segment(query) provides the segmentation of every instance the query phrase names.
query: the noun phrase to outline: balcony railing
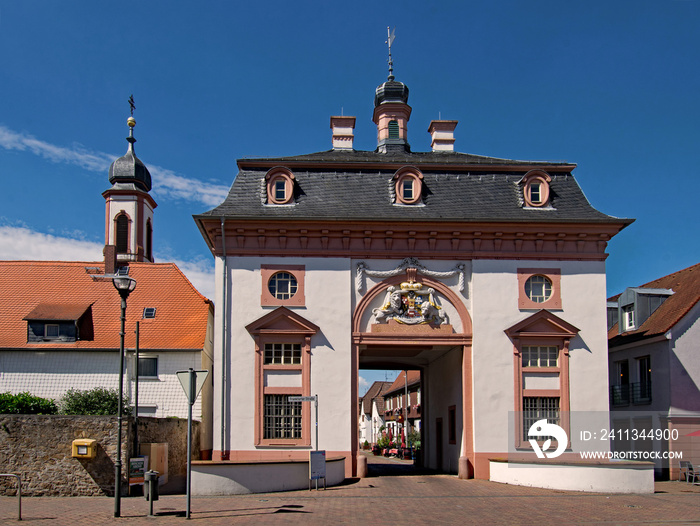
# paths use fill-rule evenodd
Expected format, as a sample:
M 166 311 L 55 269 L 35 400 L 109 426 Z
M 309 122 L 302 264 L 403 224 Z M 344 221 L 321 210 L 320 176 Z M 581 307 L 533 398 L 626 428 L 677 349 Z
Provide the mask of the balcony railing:
M 615 407 L 625 406 L 632 404 L 640 405 L 643 404 L 650 404 L 652 400 L 651 382 L 645 382 L 643 383 L 634 383 L 615 386 L 611 386 L 611 405 Z

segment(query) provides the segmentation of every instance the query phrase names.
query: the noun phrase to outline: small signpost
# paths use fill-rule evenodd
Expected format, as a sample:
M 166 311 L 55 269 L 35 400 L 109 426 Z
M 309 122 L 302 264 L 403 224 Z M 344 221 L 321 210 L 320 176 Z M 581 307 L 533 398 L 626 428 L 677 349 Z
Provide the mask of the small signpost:
M 287 398 L 289 402 L 315 402 L 315 451 L 310 451 L 309 462 L 309 490 L 311 490 L 311 481 L 316 479 L 316 489 L 318 489 L 318 480 L 322 478 L 324 482 L 324 490 L 326 486 L 326 476 L 325 451 L 319 451 L 318 446 L 318 394 L 311 396 L 290 396 Z
M 179 371 L 176 373 L 179 380 L 188 399 L 189 406 L 188 413 L 187 457 L 187 486 L 186 491 L 187 495 L 186 514 L 186 518 L 190 520 L 191 486 L 191 457 L 192 435 L 192 408 L 200 392 L 209 373 L 207 370 L 200 370 L 196 371 L 191 368 L 187 371 Z
M 129 486 L 138 485 L 144 485 L 144 477 L 148 461 L 148 457 L 136 457 L 134 458 L 130 458 L 129 467 Z
M 309 451 L 310 460 L 309 458 L 309 490 L 311 490 L 311 481 L 316 480 L 316 489 L 318 489 L 318 480 L 323 478 L 324 485 L 324 489 L 326 489 L 326 453 L 324 450 L 318 451 Z

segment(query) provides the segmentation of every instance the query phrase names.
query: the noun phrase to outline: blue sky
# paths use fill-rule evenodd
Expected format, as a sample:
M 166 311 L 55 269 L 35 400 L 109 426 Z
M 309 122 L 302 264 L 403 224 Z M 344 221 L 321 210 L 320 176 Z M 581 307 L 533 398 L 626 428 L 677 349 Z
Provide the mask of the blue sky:
M 387 76 L 386 27 L 397 27 L 393 53 L 396 77 L 410 88 L 409 141 L 414 151 L 429 151 L 428 123 L 437 118 L 458 120 L 456 149 L 462 152 L 514 159 L 571 161 L 579 166 L 574 173 L 592 205 L 608 214 L 637 220 L 610 242 L 607 266 L 609 296 L 699 262 L 700 256 L 697 213 L 700 175 L 695 159 L 700 137 L 700 0 L 562 2 L 558 1 L 332 2 L 206 2 L 160 1 L 0 1 L 0 259 L 100 259 L 104 238 L 104 200 L 109 162 L 126 152 L 128 96 L 135 94 L 136 152 L 153 173 L 156 208 L 154 242 L 157 261 L 176 261 L 202 292 L 213 297 L 213 261 L 191 217 L 220 203 L 236 175 L 236 158 L 291 155 L 331 149 L 330 115 L 356 115 L 355 148 L 373 151 L 377 132 L 371 120 L 374 90 Z M 365 379 L 385 379 L 382 372 Z

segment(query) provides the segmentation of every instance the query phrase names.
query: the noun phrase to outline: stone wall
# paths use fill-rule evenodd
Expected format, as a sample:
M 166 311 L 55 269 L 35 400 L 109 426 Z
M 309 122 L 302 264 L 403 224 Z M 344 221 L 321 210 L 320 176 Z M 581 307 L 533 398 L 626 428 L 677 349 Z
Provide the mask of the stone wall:
M 23 496 L 79 496 L 114 495 L 114 475 L 117 447 L 118 419 L 113 416 L 13 415 L 0 415 L 0 473 L 12 473 L 21 475 Z M 139 443 L 168 442 L 168 460 L 169 482 L 160 488 L 163 493 L 184 492 L 186 476 L 187 421 L 180 419 L 160 419 L 139 417 Z M 127 473 L 129 456 L 134 449 L 133 440 L 133 418 L 125 418 L 123 422 L 122 451 L 123 490 L 125 495 L 128 490 Z M 71 457 L 71 444 L 77 438 L 88 438 L 97 440 L 97 456 L 93 459 L 79 459 Z M 15 495 L 17 481 L 2 477 L 0 481 L 0 495 Z M 199 458 L 199 422 L 193 422 L 193 458 Z

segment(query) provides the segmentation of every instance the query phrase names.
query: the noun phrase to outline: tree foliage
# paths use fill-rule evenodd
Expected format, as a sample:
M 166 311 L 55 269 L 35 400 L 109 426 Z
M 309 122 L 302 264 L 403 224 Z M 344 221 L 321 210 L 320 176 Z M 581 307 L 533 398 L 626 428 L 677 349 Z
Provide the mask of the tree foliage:
M 65 393 L 59 403 L 60 413 L 67 415 L 117 415 L 119 406 L 117 390 L 99 387 L 88 390 L 82 390 L 72 389 Z M 123 403 L 123 415 L 130 415 L 130 410 L 128 398 L 124 396 Z
M 58 411 L 57 405 L 53 399 L 47 399 L 32 395 L 28 392 L 24 392 L 16 394 L 6 392 L 0 394 L 0 414 L 34 414 L 47 415 L 56 414 Z

